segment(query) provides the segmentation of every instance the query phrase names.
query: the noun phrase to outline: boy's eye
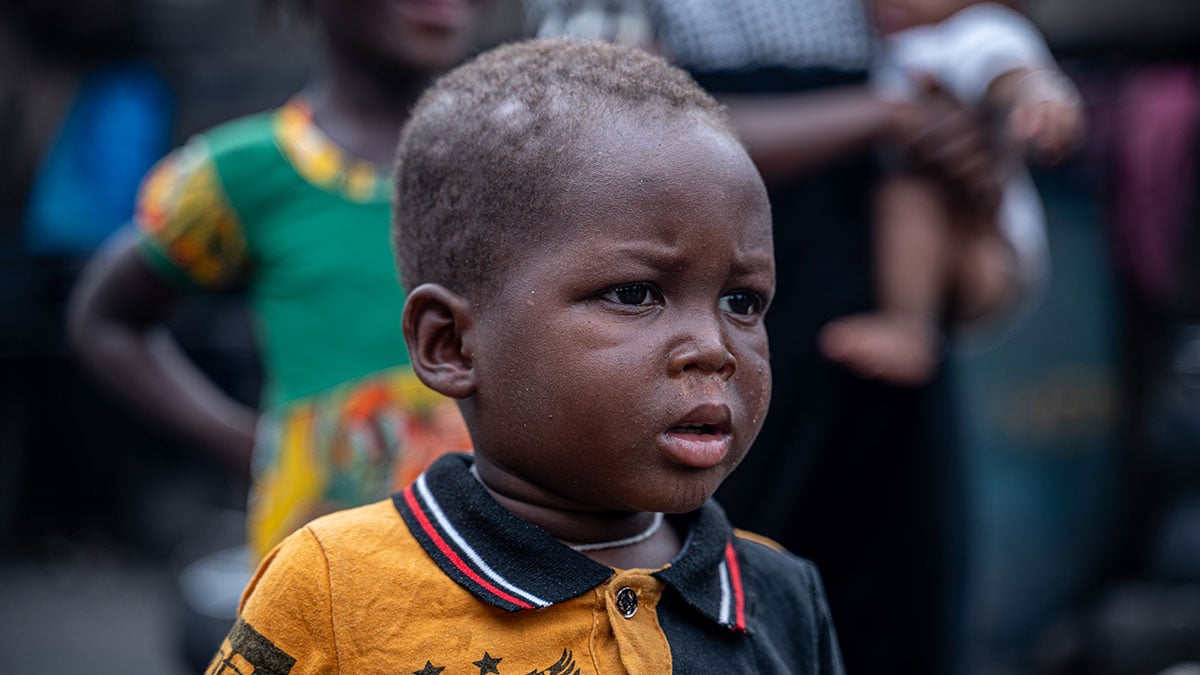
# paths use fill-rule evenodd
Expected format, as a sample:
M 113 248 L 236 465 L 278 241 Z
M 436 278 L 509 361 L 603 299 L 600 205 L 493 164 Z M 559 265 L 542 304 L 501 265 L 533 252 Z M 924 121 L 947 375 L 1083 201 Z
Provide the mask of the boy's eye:
M 603 297 L 622 305 L 629 305 L 633 306 L 646 304 L 654 299 L 654 293 L 653 289 L 649 284 L 641 283 L 634 283 L 614 288 L 606 292 Z
M 759 313 L 763 307 L 763 301 L 761 297 L 755 293 L 744 291 L 736 291 L 725 295 L 720 300 L 720 307 L 723 311 L 727 311 L 740 316 L 746 316 Z

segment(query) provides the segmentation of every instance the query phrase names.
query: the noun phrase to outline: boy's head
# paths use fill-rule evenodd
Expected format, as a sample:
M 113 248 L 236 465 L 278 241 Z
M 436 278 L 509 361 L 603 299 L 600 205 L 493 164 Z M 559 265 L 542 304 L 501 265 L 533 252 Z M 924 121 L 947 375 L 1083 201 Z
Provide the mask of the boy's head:
M 418 102 L 400 140 L 397 159 L 396 250 L 402 277 L 409 289 L 426 282 L 440 283 L 472 297 L 498 285 L 503 276 L 497 268 L 532 241 L 545 237 L 547 224 L 570 209 L 563 196 L 576 179 L 576 169 L 594 162 L 582 149 L 586 135 L 624 115 L 635 121 L 661 121 L 682 117 L 698 120 L 727 135 L 733 135 L 722 107 L 697 87 L 687 74 L 656 58 L 627 49 L 598 43 L 560 40 L 534 40 L 495 49 L 441 78 Z
M 446 75 L 419 102 L 398 146 L 394 235 L 401 275 L 411 290 L 403 320 L 414 369 L 431 388 L 460 399 L 484 481 L 524 498 L 587 511 L 684 511 L 696 508 L 744 456 L 766 413 L 770 382 L 763 314 L 774 290 L 774 270 L 769 207 L 759 174 L 732 133 L 721 108 L 681 71 L 642 51 L 599 43 L 546 40 L 504 46 Z

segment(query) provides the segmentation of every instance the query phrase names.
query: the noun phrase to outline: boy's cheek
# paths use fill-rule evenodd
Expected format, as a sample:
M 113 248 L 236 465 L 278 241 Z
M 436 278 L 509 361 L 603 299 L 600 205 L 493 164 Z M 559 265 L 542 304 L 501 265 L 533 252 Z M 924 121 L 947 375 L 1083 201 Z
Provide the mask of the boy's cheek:
M 762 352 L 742 365 L 742 369 L 748 371 L 745 379 L 747 386 L 743 388 L 743 396 L 745 408 L 750 417 L 750 421 L 756 434 L 762 424 L 769 405 L 772 389 L 772 374 L 768 357 L 765 348 Z
M 753 370 L 754 375 L 759 378 L 770 378 L 770 347 L 765 328 L 760 328 L 753 337 L 745 351 L 749 356 L 747 363 Z

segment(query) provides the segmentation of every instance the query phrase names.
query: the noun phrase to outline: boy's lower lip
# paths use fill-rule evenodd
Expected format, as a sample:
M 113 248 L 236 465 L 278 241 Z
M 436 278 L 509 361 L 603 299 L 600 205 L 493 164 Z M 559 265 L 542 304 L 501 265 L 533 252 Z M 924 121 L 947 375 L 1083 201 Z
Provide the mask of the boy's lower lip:
M 673 429 L 661 434 L 659 441 L 660 448 L 673 460 L 681 464 L 701 469 L 713 468 L 725 460 L 730 448 L 730 437 L 726 434 L 706 434 L 681 432 Z

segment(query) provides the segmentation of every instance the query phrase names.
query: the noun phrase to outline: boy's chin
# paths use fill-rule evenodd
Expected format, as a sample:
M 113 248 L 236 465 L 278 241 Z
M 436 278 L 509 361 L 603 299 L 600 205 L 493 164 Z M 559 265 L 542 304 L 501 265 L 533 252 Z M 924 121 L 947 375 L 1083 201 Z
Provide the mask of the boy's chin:
M 649 500 L 647 507 L 640 510 L 651 512 L 661 512 L 669 514 L 679 514 L 691 512 L 698 509 L 712 497 L 720 483 L 718 481 L 711 485 L 692 485 L 686 484 L 678 485 L 668 492 L 665 488 L 658 494 L 656 499 Z

